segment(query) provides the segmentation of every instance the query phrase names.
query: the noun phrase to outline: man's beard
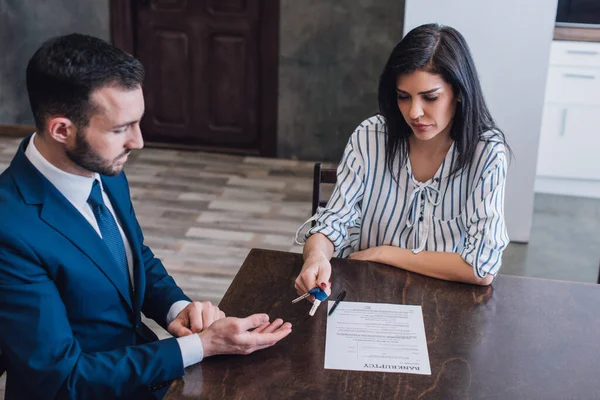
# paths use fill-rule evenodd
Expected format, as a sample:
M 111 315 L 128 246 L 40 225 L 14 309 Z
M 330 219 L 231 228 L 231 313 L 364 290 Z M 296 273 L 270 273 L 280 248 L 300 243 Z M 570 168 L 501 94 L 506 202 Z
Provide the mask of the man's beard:
M 66 154 L 70 160 L 80 167 L 92 172 L 98 173 L 102 175 L 111 176 L 119 175 L 123 168 L 124 163 L 118 164 L 113 160 L 112 162 L 107 161 L 100 156 L 91 146 L 80 129 L 78 129 L 75 140 L 75 147 L 71 150 L 66 150 Z M 129 149 L 120 156 L 118 158 L 129 153 Z

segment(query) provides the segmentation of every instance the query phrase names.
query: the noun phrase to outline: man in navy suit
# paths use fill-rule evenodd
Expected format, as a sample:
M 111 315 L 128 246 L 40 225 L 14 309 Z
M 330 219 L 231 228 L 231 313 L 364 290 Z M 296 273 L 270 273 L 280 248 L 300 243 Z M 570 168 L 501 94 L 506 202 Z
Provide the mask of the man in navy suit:
M 279 319 L 271 322 L 266 314 L 255 314 L 243 319 L 227 317 L 216 307 L 208 303 L 191 302 L 146 245 L 134 211 L 123 167 L 131 150 L 144 147 L 139 124 L 145 109 L 142 90 L 143 68 L 139 61 L 102 40 L 74 33 L 46 41 L 30 60 L 26 71 L 28 93 L 38 132 L 23 140 L 10 166 L 0 177 L 0 349 L 7 372 L 6 399 L 63 398 L 91 399 L 163 397 L 169 382 L 184 375 L 184 368 L 214 354 L 246 354 L 273 345 L 291 332 L 291 325 Z M 167 329 L 174 337 L 161 341 L 139 320 L 142 312 Z

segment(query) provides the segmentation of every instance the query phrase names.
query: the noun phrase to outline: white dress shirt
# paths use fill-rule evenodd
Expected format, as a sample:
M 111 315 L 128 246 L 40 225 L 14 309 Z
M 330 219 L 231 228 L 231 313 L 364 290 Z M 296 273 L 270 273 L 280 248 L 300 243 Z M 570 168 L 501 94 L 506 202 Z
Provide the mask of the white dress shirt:
M 103 200 L 117 223 L 124 244 L 131 282 L 134 290 L 133 265 L 133 259 L 132 250 L 128 239 L 122 228 L 119 220 L 114 211 L 112 204 L 103 187 L 99 174 L 94 173 L 92 177 L 86 177 L 65 172 L 56 167 L 44 158 L 34 145 L 35 132 L 31 138 L 25 152 L 26 156 L 38 171 L 55 186 L 58 191 L 79 211 L 101 237 L 101 233 L 91 207 L 87 202 L 94 180 L 98 180 L 102 191 Z M 200 362 L 203 358 L 203 349 L 201 340 L 198 335 L 194 334 L 177 339 L 181 351 L 184 367 Z M 170 308 L 167 317 L 167 325 L 171 323 L 175 318 L 190 302 L 183 300 L 175 302 Z

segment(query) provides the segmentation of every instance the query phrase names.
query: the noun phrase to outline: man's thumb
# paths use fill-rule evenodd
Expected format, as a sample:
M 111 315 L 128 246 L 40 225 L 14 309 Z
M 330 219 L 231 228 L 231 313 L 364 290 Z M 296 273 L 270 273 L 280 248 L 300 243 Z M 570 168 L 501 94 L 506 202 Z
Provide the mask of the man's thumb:
M 178 321 L 174 321 L 168 328 L 169 333 L 176 337 L 180 337 L 190 335 L 194 332 L 184 326 Z

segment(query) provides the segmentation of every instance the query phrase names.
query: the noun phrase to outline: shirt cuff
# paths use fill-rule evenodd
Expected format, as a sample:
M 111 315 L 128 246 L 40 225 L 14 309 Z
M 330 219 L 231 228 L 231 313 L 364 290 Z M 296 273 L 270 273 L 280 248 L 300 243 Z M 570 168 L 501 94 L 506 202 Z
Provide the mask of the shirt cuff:
M 181 300 L 172 304 L 167 315 L 167 327 L 177 316 L 190 302 L 186 300 Z
M 203 357 L 203 349 L 202 342 L 198 334 L 193 334 L 186 336 L 177 338 L 177 342 L 180 348 L 184 368 L 198 363 L 202 361 Z

